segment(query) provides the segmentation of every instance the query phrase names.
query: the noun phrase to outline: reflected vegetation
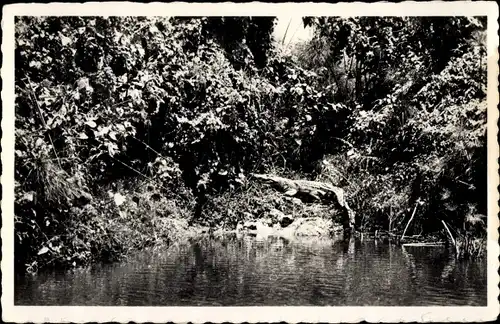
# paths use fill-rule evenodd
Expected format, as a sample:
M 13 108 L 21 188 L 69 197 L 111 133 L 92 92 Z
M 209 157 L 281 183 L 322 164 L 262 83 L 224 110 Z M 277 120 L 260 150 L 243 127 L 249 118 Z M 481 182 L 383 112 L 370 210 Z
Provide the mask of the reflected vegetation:
M 373 305 L 425 306 L 434 305 L 486 305 L 486 263 L 456 261 L 446 248 L 438 247 L 403 247 L 377 241 L 352 239 L 340 240 L 313 238 L 296 239 L 243 237 L 232 236 L 222 239 L 201 238 L 188 244 L 177 244 L 165 251 L 143 252 L 132 257 L 124 262 L 62 272 L 48 272 L 34 276 L 16 278 L 15 303 L 21 305 L 98 305 L 143 306 L 147 305 L 168 306 L 181 305 L 202 306 L 232 305 L 239 306 L 262 305 L 325 305 L 340 306 Z

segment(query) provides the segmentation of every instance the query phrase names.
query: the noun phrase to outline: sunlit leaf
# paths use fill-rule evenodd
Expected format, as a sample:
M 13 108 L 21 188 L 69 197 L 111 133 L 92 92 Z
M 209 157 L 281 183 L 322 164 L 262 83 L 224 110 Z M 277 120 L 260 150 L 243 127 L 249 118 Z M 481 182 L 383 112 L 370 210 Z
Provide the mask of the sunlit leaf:
M 115 206 L 119 206 L 123 204 L 126 200 L 126 198 L 122 195 L 120 193 L 116 193 L 113 195 L 114 203 L 117 205 Z
M 38 251 L 37 255 L 42 255 L 50 251 L 48 247 L 45 246 L 43 247 Z
M 81 77 L 77 82 L 77 88 L 80 89 L 84 89 L 90 86 L 89 79 L 85 77 Z
M 44 143 L 44 142 L 42 138 L 38 138 L 35 143 L 35 146 L 38 147 L 42 146 Z
M 87 124 L 89 127 L 94 128 L 98 125 L 93 121 L 91 120 L 87 121 L 84 123 Z
M 29 67 L 33 67 L 39 69 L 40 69 L 42 65 L 41 62 L 37 61 L 31 61 L 30 60 Z
M 108 135 L 109 135 L 110 138 L 116 141 L 117 140 L 116 135 L 117 134 L 113 131 L 110 131 Z

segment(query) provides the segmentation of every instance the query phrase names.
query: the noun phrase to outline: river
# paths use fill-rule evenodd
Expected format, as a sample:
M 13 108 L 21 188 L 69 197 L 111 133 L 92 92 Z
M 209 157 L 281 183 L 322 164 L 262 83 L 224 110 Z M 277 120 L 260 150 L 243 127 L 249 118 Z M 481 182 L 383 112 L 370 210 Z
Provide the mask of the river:
M 306 238 L 291 241 L 280 238 L 232 237 L 221 239 L 201 239 L 188 243 L 175 245 L 166 250 L 142 251 L 120 262 L 64 271 L 50 271 L 31 276 L 16 277 L 15 290 L 15 305 L 138 306 L 278 306 L 282 305 L 297 306 L 329 305 L 334 306 L 445 306 L 458 305 L 485 306 L 487 302 L 486 261 L 472 262 L 456 261 L 448 249 L 441 247 L 404 247 L 373 240 L 352 239 L 348 242 L 332 239 Z

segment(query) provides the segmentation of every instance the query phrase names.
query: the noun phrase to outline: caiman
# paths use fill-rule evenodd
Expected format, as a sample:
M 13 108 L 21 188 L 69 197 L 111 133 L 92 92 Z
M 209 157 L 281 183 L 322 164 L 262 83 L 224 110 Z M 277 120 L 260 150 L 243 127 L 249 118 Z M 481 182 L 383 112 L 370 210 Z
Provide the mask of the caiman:
M 349 206 L 345 198 L 345 193 L 343 189 L 326 183 L 314 181 L 302 180 L 294 180 L 272 175 L 258 174 L 252 174 L 252 176 L 267 184 L 272 186 L 285 193 L 285 195 L 299 197 L 308 197 L 318 201 L 332 201 L 337 203 L 342 209 L 344 221 L 344 229 L 354 230 L 355 221 L 355 213 Z

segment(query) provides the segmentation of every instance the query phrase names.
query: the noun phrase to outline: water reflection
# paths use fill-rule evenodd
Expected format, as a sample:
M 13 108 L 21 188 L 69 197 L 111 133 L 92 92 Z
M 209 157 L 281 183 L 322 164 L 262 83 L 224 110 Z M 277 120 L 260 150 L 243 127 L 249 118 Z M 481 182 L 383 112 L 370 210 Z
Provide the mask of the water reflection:
M 486 262 L 471 263 L 457 262 L 446 249 L 431 247 L 402 247 L 366 239 L 362 241 L 352 238 L 345 240 L 310 238 L 288 240 L 281 238 L 229 237 L 224 239 L 201 238 L 195 242 L 173 246 L 166 251 L 143 252 L 122 263 L 103 265 L 61 273 L 51 272 L 28 278 L 16 278 L 15 304 L 34 305 L 157 305 L 162 306 L 185 305 L 232 305 L 239 306 L 262 305 L 326 305 L 341 306 L 370 305 L 486 305 Z

